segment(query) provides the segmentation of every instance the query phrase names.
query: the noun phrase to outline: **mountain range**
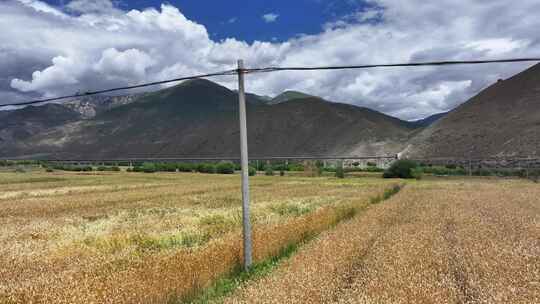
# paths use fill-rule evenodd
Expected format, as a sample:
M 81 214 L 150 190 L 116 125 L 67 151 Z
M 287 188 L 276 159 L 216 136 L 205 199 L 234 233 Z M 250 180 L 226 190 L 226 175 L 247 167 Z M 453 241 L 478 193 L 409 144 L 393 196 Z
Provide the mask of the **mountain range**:
M 411 121 L 410 124 L 415 127 L 419 128 L 423 128 L 428 127 L 448 114 L 450 112 L 442 112 L 440 113 L 434 114 L 422 119 Z
M 506 80 L 499 80 L 428 127 L 423 130 L 410 141 L 403 154 L 419 158 L 447 157 L 460 158 L 483 158 L 500 157 L 515 158 L 540 156 L 540 63 Z
M 0 155 L 5 157 L 44 158 L 100 158 L 208 156 L 228 157 L 239 155 L 238 99 L 237 93 L 207 80 L 192 80 L 164 90 L 132 97 L 112 97 L 109 101 L 84 99 L 62 105 L 50 104 L 1 113 L 14 123 L 1 125 Z M 303 95 L 297 99 L 283 100 L 279 102 L 248 93 L 248 140 L 251 155 L 265 156 L 331 155 L 398 153 L 403 147 L 412 131 L 412 127 L 400 120 L 369 109 L 350 105 L 329 102 L 317 97 Z M 29 118 L 33 112 L 38 119 Z
M 505 81 L 499 81 L 450 112 L 437 114 L 419 121 L 407 122 L 367 108 L 332 102 L 301 92 L 287 91 L 273 98 L 247 93 L 249 155 L 261 157 L 269 156 L 342 155 L 385 155 L 401 153 L 406 156 L 415 158 L 448 157 L 537 156 L 540 152 L 540 64 Z M 237 92 L 207 80 L 192 80 L 160 91 L 126 96 L 90 96 L 58 104 L 50 104 L 0 112 L 0 158 L 111 158 L 152 157 L 230 157 L 239 155 L 238 101 Z

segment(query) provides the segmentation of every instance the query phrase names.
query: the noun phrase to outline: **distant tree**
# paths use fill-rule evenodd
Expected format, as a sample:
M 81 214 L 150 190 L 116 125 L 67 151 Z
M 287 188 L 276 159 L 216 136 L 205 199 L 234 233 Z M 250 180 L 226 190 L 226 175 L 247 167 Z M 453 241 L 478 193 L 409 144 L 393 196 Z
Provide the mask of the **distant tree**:
M 249 174 L 249 176 L 255 176 L 257 173 L 257 171 L 255 167 L 250 166 L 248 170 Z
M 340 161 L 339 161 L 336 166 L 335 175 L 336 177 L 341 179 L 345 178 L 345 174 L 343 166 L 343 163 Z
M 217 165 L 216 168 L 217 173 L 222 174 L 234 174 L 235 170 L 235 166 L 233 163 L 229 162 L 222 162 Z
M 153 173 L 157 172 L 156 164 L 148 162 L 145 163 L 144 162 L 141 168 L 141 171 L 145 173 Z
M 540 169 L 534 169 L 536 170 L 532 170 L 529 174 L 529 177 L 533 182 L 538 183 L 540 180 Z
M 280 163 L 273 165 L 273 169 L 277 171 L 289 171 L 289 167 L 288 164 L 284 163 Z
M 166 164 L 162 164 L 162 167 L 160 171 L 171 172 L 176 172 L 177 168 L 176 164 L 172 163 L 164 163 Z
M 293 164 L 289 164 L 289 171 L 300 172 L 305 170 L 304 165 L 300 163 L 295 163 Z
M 216 173 L 216 167 L 214 164 L 208 163 L 201 163 L 197 165 L 197 171 L 201 173 L 205 173 L 212 174 Z
M 194 169 L 194 165 L 189 163 L 177 163 L 176 166 L 179 172 L 192 172 Z
M 383 177 L 386 178 L 403 178 L 407 179 L 412 178 L 417 178 L 418 171 L 416 169 L 418 168 L 418 164 L 411 160 L 402 159 L 404 160 L 399 160 L 395 162 L 384 172 Z

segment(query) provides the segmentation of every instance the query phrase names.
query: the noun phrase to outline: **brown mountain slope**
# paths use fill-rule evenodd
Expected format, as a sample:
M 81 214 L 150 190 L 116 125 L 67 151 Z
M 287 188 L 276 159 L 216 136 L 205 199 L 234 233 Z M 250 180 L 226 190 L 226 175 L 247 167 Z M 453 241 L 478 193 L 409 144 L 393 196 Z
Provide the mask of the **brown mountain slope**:
M 16 146 L 23 150 L 26 145 L 33 146 L 32 138 L 41 134 L 46 130 L 53 129 L 57 127 L 62 127 L 73 122 L 83 119 L 80 113 L 58 104 L 48 104 L 41 106 L 31 106 L 13 111 L 0 111 L 0 155 L 4 155 L 6 151 Z
M 206 80 L 184 82 L 175 87 L 149 94 L 131 103 L 108 110 L 90 119 L 77 121 L 46 129 L 38 134 L 9 146 L 0 144 L 0 157 L 19 157 L 27 155 L 45 155 L 45 157 L 80 158 L 172 157 L 218 156 L 235 156 L 239 155 L 237 93 Z M 248 135 L 250 154 L 255 156 L 282 156 L 348 154 L 389 154 L 401 151 L 411 131 L 410 127 L 401 120 L 364 108 L 328 102 L 315 98 L 293 100 L 275 105 L 248 100 Z
M 414 137 L 404 152 L 408 156 L 418 158 L 445 157 L 467 158 L 508 157 L 515 157 L 540 156 L 540 64 L 531 68 L 504 81 L 497 82 L 451 112 L 443 118 Z

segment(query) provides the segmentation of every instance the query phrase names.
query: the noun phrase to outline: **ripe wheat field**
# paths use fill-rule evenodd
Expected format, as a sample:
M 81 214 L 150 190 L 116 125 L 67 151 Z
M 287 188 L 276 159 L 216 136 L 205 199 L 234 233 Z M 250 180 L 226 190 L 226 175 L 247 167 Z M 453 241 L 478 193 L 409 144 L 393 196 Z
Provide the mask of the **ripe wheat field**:
M 241 197 L 239 176 L 168 173 L 153 174 L 133 173 L 56 173 L 0 173 L 0 303 L 164 303 L 188 298 L 220 277 L 235 270 L 242 259 L 241 234 Z M 252 179 L 252 220 L 254 227 L 254 257 L 257 262 L 276 255 L 286 246 L 300 242 L 327 229 L 369 205 L 370 197 L 382 193 L 392 182 L 373 178 L 340 180 L 331 178 L 281 177 L 258 176 Z
M 330 177 L 256 176 L 251 180 L 254 257 L 257 263 L 278 255 L 290 244 L 302 244 L 291 257 L 280 261 L 270 273 L 244 283 L 230 294 L 208 301 L 233 303 L 540 303 L 540 186 L 529 181 L 485 179 L 443 179 L 407 182 L 370 177 L 339 179 Z M 0 303 L 180 303 L 190 301 L 220 278 L 235 271 L 242 260 L 241 229 L 241 204 L 239 176 L 168 173 L 153 174 L 131 173 L 34 173 L 0 173 Z M 404 189 L 384 202 L 379 199 L 386 190 L 405 183 Z
M 349 221 L 320 235 L 317 239 L 305 246 L 270 275 L 238 291 L 227 299 L 225 303 L 531 303 L 540 303 L 540 186 L 531 182 L 513 180 L 453 179 L 409 183 L 400 193 L 383 203 L 370 208 Z

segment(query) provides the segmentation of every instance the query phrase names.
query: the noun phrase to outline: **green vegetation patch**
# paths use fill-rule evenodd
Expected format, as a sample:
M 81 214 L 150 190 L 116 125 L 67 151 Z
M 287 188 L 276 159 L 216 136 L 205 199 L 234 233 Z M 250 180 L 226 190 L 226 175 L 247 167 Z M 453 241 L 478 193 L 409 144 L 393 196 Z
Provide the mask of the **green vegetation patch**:
M 199 222 L 199 225 L 204 234 L 210 235 L 213 237 L 221 235 L 231 231 L 240 224 L 240 217 L 227 217 L 221 214 L 214 214 L 202 217 Z
M 248 271 L 244 271 L 240 264 L 230 275 L 229 275 L 217 280 L 212 286 L 201 291 L 197 291 L 192 295 L 180 299 L 174 296 L 171 297 L 167 303 L 173 304 L 186 303 L 198 304 L 213 303 L 220 303 L 225 297 L 229 295 L 246 282 L 259 279 L 269 274 L 283 261 L 291 257 L 300 247 L 302 243 L 297 244 L 291 244 L 282 249 L 278 255 L 255 264 Z M 308 239 L 303 242 L 309 241 Z
M 275 213 L 281 216 L 300 216 L 308 213 L 314 210 L 314 206 L 302 206 L 297 204 L 282 202 L 284 203 L 273 204 L 275 205 L 270 206 L 270 210 Z
M 34 178 L 30 178 L 15 180 L 0 181 L 0 184 L 4 185 L 11 184 L 35 183 L 45 183 L 60 182 L 65 181 L 68 179 L 57 177 L 32 177 Z
M 114 254 L 126 249 L 132 249 L 136 255 L 183 247 L 188 248 L 198 247 L 205 244 L 211 239 L 211 235 L 205 232 L 195 233 L 184 232 L 182 233 L 159 237 L 155 237 L 144 234 L 135 234 L 128 237 L 88 237 L 81 242 L 86 246 L 95 248 L 102 252 Z
M 417 179 L 421 177 L 421 170 L 418 170 L 419 165 L 415 161 L 409 160 L 403 159 L 405 160 L 399 160 L 395 162 L 384 172 L 383 177 L 386 178 L 402 178 L 406 179 L 417 178 Z
M 372 198 L 370 202 L 372 204 L 377 204 L 389 199 L 390 198 L 399 192 L 400 192 L 404 185 L 395 185 L 390 188 L 385 190 L 383 194 Z

